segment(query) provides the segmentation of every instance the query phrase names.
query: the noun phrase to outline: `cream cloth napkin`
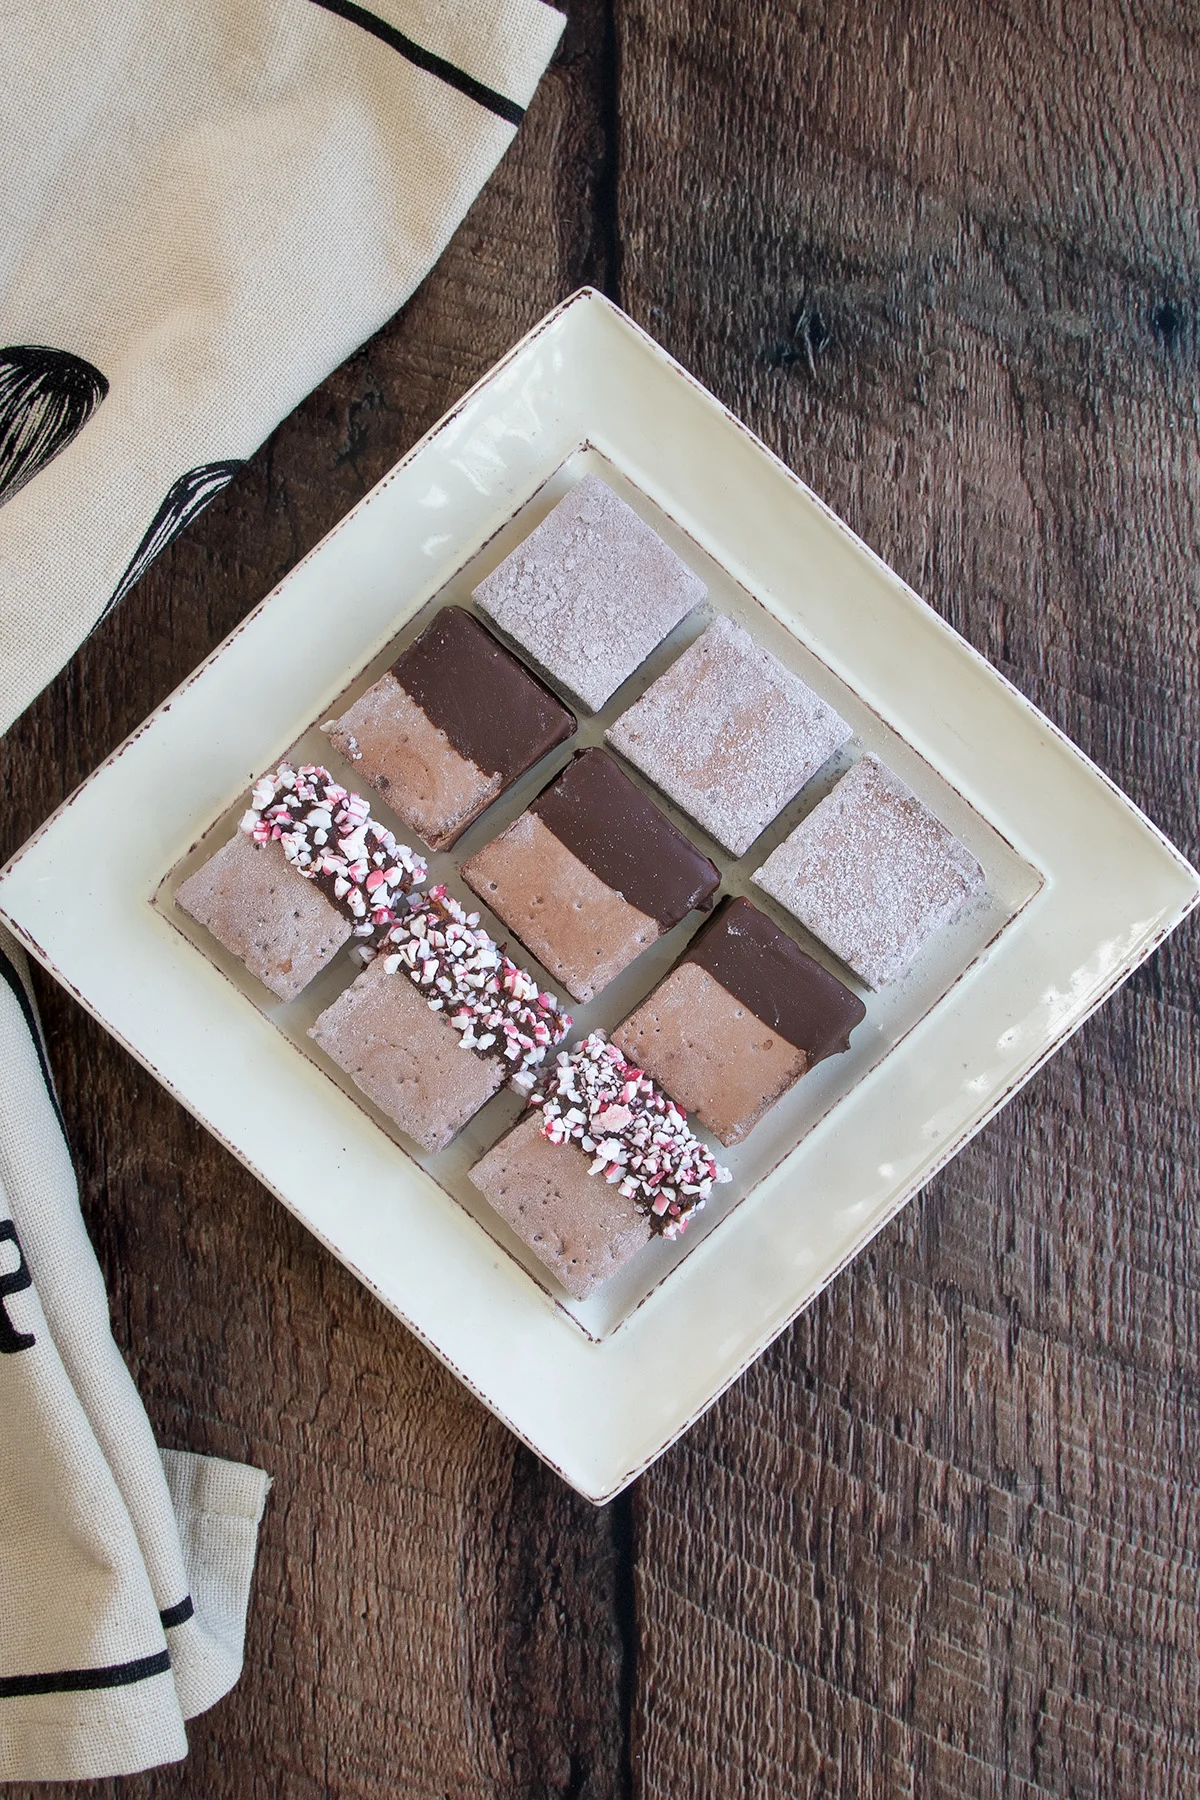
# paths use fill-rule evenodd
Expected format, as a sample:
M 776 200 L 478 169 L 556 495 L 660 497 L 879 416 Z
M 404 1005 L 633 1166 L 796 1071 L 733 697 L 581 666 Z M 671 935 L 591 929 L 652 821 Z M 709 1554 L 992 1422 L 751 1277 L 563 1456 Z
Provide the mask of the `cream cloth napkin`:
M 106 608 L 310 390 L 399 309 L 432 265 L 509 143 L 565 22 L 541 0 L 375 0 L 369 11 L 350 0 L 82 0 L 5 0 L 0 27 L 0 730 L 4 730 L 69 657 Z
M 130 1375 L 111 1336 L 105 1290 L 80 1214 L 74 1176 L 24 975 L 23 959 L 11 937 L 0 931 L 0 1443 L 0 1780 L 98 1776 L 129 1772 L 186 1754 L 183 1721 L 209 1706 L 230 1688 L 240 1674 L 245 1613 L 267 1480 L 262 1472 L 204 1456 L 158 1451 Z
M 510 140 L 563 27 L 560 13 L 531 0 L 255 0 L 83 0 L 6 0 L 0 50 L 0 730 L 6 729 L 170 538 L 199 512 L 286 413 L 405 301 L 433 263 Z M 159 1450 L 109 1330 L 104 1287 L 80 1217 L 73 1175 L 17 946 L 0 933 L 0 1780 L 93 1777 L 132 1772 L 186 1754 L 183 1721 L 211 1704 L 236 1681 L 266 1476 L 219 1460 Z

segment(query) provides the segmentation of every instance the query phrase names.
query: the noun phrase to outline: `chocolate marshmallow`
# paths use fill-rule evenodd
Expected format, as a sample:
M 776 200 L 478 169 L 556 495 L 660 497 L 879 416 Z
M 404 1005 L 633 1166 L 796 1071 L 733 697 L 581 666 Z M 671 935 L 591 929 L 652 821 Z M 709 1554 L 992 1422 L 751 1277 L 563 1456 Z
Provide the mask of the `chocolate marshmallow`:
M 731 619 L 720 616 L 606 733 L 607 740 L 728 850 L 739 857 L 821 766 L 852 736 L 851 729 L 816 693 Z
M 575 716 L 464 608 L 445 606 L 385 674 L 340 717 L 322 728 L 339 750 L 355 762 L 359 774 L 426 843 L 439 850 L 451 846 L 474 819 L 547 753 L 575 733 Z
M 473 591 L 480 609 L 559 683 L 592 710 L 597 712 L 680 620 L 705 598 L 707 588 L 642 518 L 595 475 L 586 475 L 515 550 Z
M 894 774 L 872 755 L 864 755 L 755 873 L 753 880 L 790 912 L 872 988 L 880 988 L 907 970 L 927 941 L 953 919 L 986 882 L 979 862 Z
M 553 1144 L 542 1133 L 542 1117 L 537 1111 L 523 1118 L 471 1171 L 470 1179 L 571 1296 L 581 1300 L 624 1265 L 653 1235 L 647 1215 L 627 1197 L 590 1174 L 591 1159 L 576 1148 Z
M 431 1153 L 441 1149 L 506 1080 L 523 1093 L 532 1087 L 544 1057 L 562 1041 L 572 1024 L 555 999 L 506 956 L 472 915 L 439 886 L 413 899 L 409 912 L 392 927 L 364 973 L 318 1018 L 309 1035 L 393 1121 Z
M 429 1153 L 440 1151 L 503 1084 L 505 1071 L 498 1061 L 463 1053 L 458 1036 L 443 1017 L 430 1011 L 425 996 L 405 978 L 389 972 L 378 956 L 318 1019 L 309 1035 L 378 1107 Z
M 196 919 L 282 1001 L 295 997 L 351 936 L 373 939 L 395 922 L 409 892 L 426 878 L 426 864 L 371 817 L 367 801 L 341 787 L 323 767 L 283 765 L 257 783 L 237 834 L 176 890 L 176 905 Z
M 720 874 L 602 749 L 581 752 L 511 826 L 462 865 L 462 877 L 577 1000 L 587 1002 L 655 940 L 698 907 L 706 910 L 719 884 Z
M 200 923 L 281 1001 L 296 996 L 331 959 L 352 934 L 352 924 L 313 883 L 303 881 L 276 842 L 259 847 L 240 831 L 178 888 L 175 902 Z
M 598 1032 L 568 1053 L 561 1053 L 532 1099 L 539 1112 L 525 1118 L 471 1170 L 471 1180 L 573 1297 L 583 1299 L 656 1235 L 676 1238 L 704 1205 L 714 1185 L 730 1178 L 691 1131 L 679 1107 Z
M 862 1002 L 745 898 L 729 899 L 696 936 L 681 962 L 613 1034 L 613 1041 L 629 1060 L 642 1066 L 727 1146 L 741 1141 L 756 1123 L 816 1062 L 848 1049 L 850 1033 L 866 1014 Z

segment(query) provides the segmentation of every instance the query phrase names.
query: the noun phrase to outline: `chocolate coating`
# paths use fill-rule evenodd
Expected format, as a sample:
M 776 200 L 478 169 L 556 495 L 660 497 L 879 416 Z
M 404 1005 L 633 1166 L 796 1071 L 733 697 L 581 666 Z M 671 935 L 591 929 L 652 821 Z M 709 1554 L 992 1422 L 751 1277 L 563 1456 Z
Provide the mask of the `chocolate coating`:
M 697 963 L 777 1034 L 806 1053 L 810 1065 L 849 1048 L 850 1032 L 866 1017 L 863 1002 L 747 900 L 741 897 L 728 899 L 692 941 L 682 961 Z
M 640 912 L 654 919 L 665 932 L 695 908 L 707 909 L 720 882 L 719 870 L 679 831 L 604 750 L 593 748 L 581 751 L 529 808 L 575 857 Z
M 578 725 L 573 714 L 465 609 L 448 605 L 391 667 L 395 678 L 461 756 L 485 773 L 500 775 L 506 787 L 550 751 L 573 735 Z

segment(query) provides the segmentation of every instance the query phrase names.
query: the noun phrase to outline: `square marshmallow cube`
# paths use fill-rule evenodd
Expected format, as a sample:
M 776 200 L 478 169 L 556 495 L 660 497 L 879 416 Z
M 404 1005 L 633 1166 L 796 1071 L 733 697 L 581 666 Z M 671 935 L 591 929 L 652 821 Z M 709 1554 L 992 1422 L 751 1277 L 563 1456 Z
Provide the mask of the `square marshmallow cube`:
M 871 987 L 877 989 L 904 973 L 930 938 L 957 916 L 970 897 L 985 886 L 984 872 L 972 854 L 883 763 L 865 754 L 755 873 L 752 879 L 791 913 Z
M 598 711 L 676 625 L 706 597 L 706 587 L 645 521 L 598 477 L 588 474 L 473 592 L 478 606 L 552 677 L 593 711 Z
M 852 736 L 851 729 L 827 703 L 730 618 L 720 616 L 606 733 L 609 742 L 728 850 L 739 857 L 813 775 Z

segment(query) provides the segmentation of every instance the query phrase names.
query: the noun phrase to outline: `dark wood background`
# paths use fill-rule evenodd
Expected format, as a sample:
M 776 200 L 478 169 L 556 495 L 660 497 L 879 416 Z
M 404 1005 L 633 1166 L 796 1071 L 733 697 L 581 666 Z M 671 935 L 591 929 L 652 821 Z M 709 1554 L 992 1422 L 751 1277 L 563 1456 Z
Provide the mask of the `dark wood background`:
M 594 1511 L 542 1468 L 65 996 L 39 982 L 89 1222 L 110 1283 L 115 1328 L 163 1442 L 254 1461 L 273 1474 L 240 1686 L 191 1728 L 192 1756 L 176 1770 L 70 1792 L 227 1800 L 536 1800 L 857 1800 L 863 1796 L 1194 1796 L 1200 1793 L 1200 1254 L 1196 930 L 1186 926 L 628 1496 Z M 1200 657 L 1197 616 L 1200 6 L 1174 0 L 568 0 L 565 42 L 508 157 L 416 299 L 298 410 L 81 652 L 2 744 L 6 856 L 496 357 L 577 284 L 599 284 L 734 409 L 1196 858 Z

